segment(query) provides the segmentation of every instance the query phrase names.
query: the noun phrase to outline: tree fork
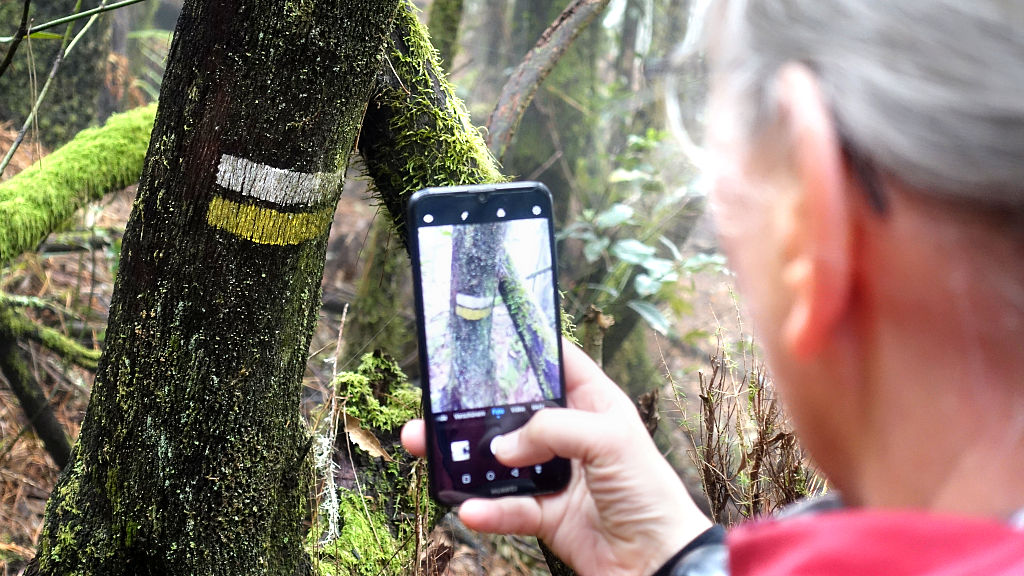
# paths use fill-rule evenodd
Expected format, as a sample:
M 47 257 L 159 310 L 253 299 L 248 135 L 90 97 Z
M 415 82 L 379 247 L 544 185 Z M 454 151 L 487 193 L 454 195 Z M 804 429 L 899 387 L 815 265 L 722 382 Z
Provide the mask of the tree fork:
M 303 521 L 307 516 L 307 435 L 298 411 L 302 371 L 316 317 L 327 235 L 343 175 L 398 0 L 372 3 L 338 0 L 255 3 L 236 0 L 189 0 L 184 7 L 175 34 L 138 196 L 126 231 L 104 353 L 73 460 L 51 495 L 38 553 L 30 574 L 292 575 L 310 572 L 303 546 Z

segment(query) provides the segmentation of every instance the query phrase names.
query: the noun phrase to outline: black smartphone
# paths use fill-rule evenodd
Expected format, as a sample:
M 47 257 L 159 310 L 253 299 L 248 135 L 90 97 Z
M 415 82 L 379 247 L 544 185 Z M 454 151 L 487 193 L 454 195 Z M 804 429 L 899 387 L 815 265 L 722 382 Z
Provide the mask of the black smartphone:
M 570 475 L 570 462 L 560 458 L 525 468 L 509 468 L 499 463 L 491 451 L 492 439 L 522 426 L 534 413 L 547 407 L 565 406 L 565 399 L 551 197 L 546 187 L 534 181 L 501 184 L 431 188 L 418 191 L 410 200 L 407 218 L 413 267 L 421 370 L 432 496 L 444 504 L 455 505 L 470 497 L 492 497 L 555 492 L 567 486 Z

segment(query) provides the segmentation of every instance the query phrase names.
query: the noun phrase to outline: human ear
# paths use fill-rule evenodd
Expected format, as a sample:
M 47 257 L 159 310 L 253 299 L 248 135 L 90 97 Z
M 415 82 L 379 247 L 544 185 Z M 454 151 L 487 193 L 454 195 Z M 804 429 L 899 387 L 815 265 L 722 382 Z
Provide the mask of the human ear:
M 782 280 L 791 295 L 782 328 L 783 345 L 793 357 L 807 359 L 819 353 L 847 311 L 851 290 L 851 211 L 847 201 L 847 180 L 843 165 L 841 148 L 831 113 L 813 73 L 804 65 L 790 64 L 780 70 L 776 81 L 782 133 L 787 136 L 788 154 L 784 154 L 792 179 L 794 199 L 782 209 L 795 212 L 780 220 L 786 229 L 781 231 L 785 247 L 782 265 Z

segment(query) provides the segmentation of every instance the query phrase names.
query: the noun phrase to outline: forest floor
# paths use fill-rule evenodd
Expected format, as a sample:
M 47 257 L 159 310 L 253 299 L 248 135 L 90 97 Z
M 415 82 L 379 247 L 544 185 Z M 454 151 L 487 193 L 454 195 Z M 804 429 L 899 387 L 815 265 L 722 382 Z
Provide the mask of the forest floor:
M 105 328 L 122 235 L 136 190 L 132 186 L 80 211 L 71 228 L 51 235 L 35 253 L 25 254 L 0 273 L 0 292 L 28 297 L 40 306 L 27 312 L 38 321 L 74 335 L 86 346 L 99 346 Z M 0 385 L 0 576 L 16 576 L 32 556 L 41 530 L 45 503 L 60 473 L 31 429 L 16 399 L 5 382 Z M 360 256 L 377 209 L 367 195 L 366 182 L 357 179 L 348 183 L 334 220 L 323 284 L 325 301 L 350 302 L 355 295 L 362 264 Z M 455 553 L 446 573 L 455 576 L 486 574 L 496 576 L 548 573 L 535 540 L 515 537 L 493 537 L 470 533 L 450 516 L 438 524 L 434 537 L 452 540 Z M 87 406 L 93 373 L 71 365 L 33 343 L 21 343 L 37 381 L 41 384 L 58 419 L 73 440 L 77 435 Z M 306 414 L 328 390 L 332 359 L 342 317 L 336 312 L 323 310 L 312 345 L 305 379 Z M 693 304 L 694 314 L 679 328 L 682 333 L 697 327 L 714 330 L 717 314 L 732 320 L 736 315 L 727 281 L 719 274 L 706 273 L 694 279 L 697 284 Z M 692 392 L 697 372 L 714 346 L 710 341 L 688 351 L 674 348 L 653 335 L 649 338 L 651 356 L 664 363 L 664 369 L 685 379 L 674 384 Z M 670 450 L 682 453 L 689 448 L 679 429 L 680 416 L 672 399 L 671 387 L 667 381 L 662 403 L 662 427 L 669 431 Z M 26 146 L 26 157 L 18 156 L 8 176 L 33 162 L 39 150 Z M 704 250 L 710 239 L 708 230 L 698 231 L 694 241 Z M 0 150 L 9 147 L 10 130 L 0 131 Z

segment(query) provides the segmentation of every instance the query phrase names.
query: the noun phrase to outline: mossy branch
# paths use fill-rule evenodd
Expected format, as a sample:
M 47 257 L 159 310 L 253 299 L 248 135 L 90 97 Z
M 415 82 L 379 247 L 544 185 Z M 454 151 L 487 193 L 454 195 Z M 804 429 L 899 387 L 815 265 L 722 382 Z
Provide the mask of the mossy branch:
M 33 321 L 18 310 L 8 309 L 0 314 L 0 321 L 5 325 L 2 329 L 15 338 L 25 338 L 34 341 L 55 353 L 66 361 L 88 369 L 96 369 L 101 355 L 101 350 L 86 348 L 55 329 L 45 326 Z
M 457 98 L 441 67 L 426 30 L 416 17 L 412 3 L 407 1 L 399 8 L 386 53 L 387 62 L 377 80 L 378 88 L 370 100 L 358 145 L 369 174 L 403 241 L 407 241 L 404 223 L 405 208 L 411 194 L 424 187 L 501 182 L 505 180 L 479 132 L 472 124 L 464 103 Z
M 516 270 L 511 256 L 507 255 L 501 263 L 499 275 L 498 288 L 527 356 L 529 362 L 545 397 L 556 397 L 559 392 L 560 375 L 558 363 L 552 359 L 557 359 L 557 344 L 548 329 L 549 321 L 539 307 L 532 299 Z
M 148 146 L 156 109 L 155 104 L 111 117 L 103 127 L 83 130 L 70 142 L 49 155 L 42 161 L 0 184 L 0 266 L 24 252 L 35 249 L 46 236 L 63 224 L 84 204 L 101 198 L 107 193 L 128 186 L 139 178 Z

